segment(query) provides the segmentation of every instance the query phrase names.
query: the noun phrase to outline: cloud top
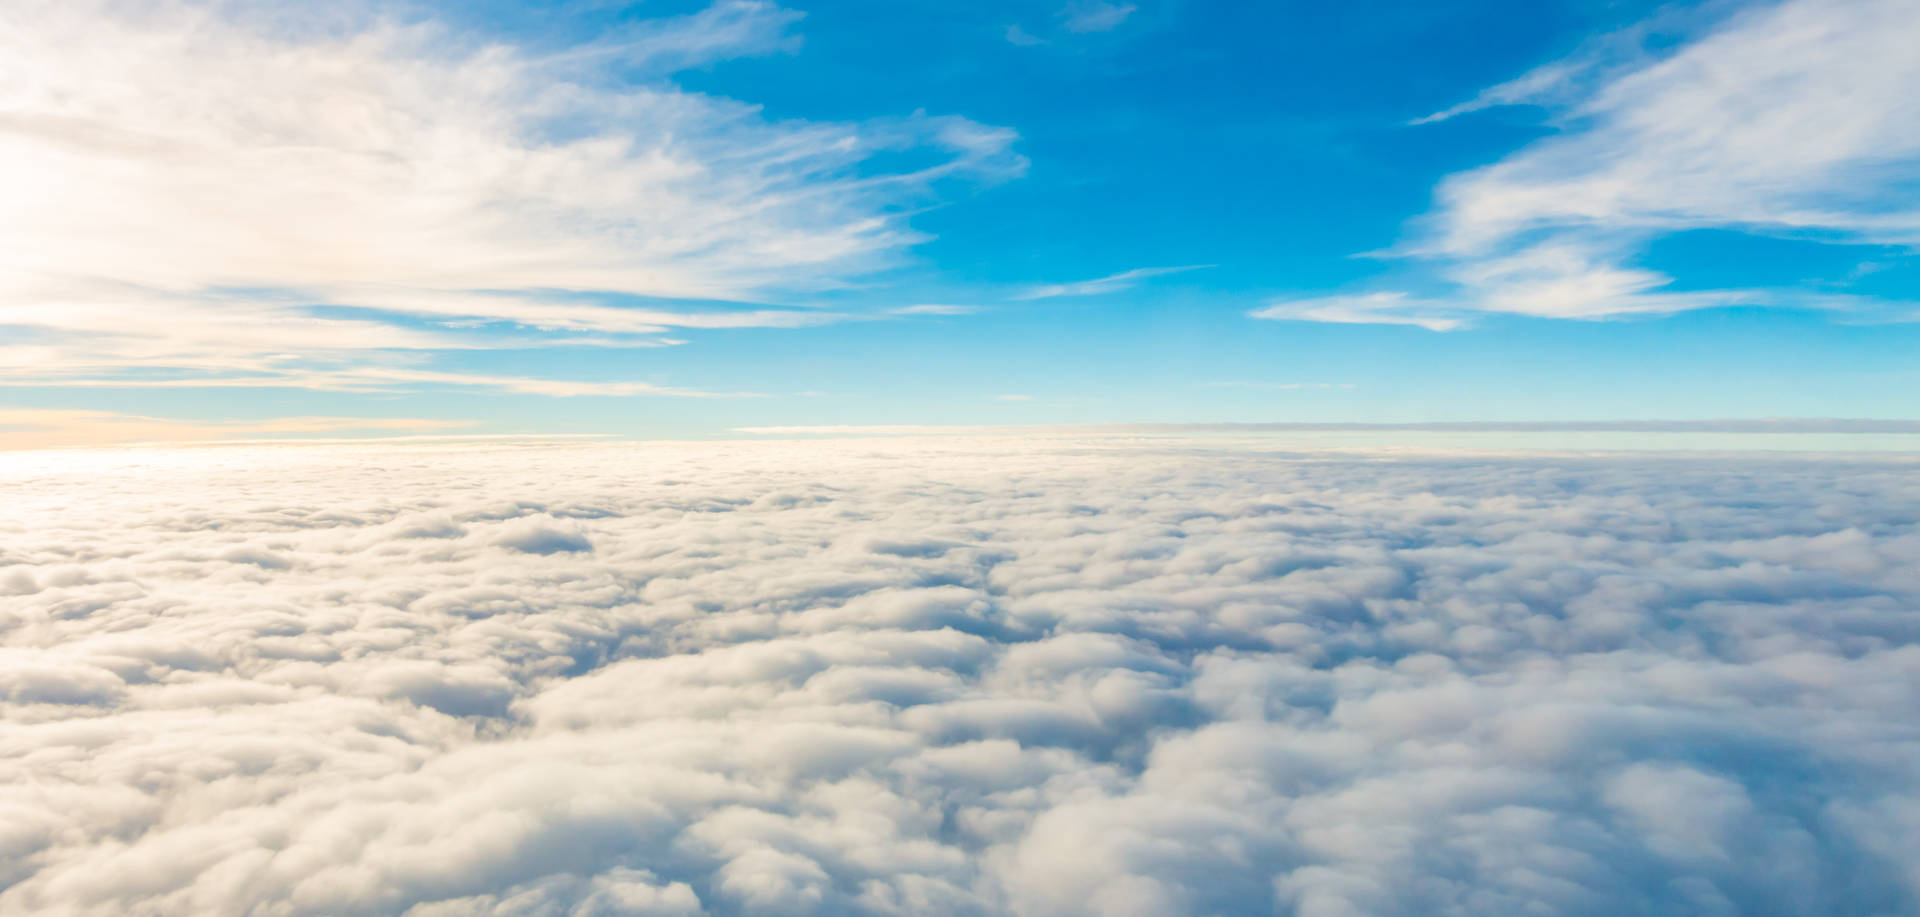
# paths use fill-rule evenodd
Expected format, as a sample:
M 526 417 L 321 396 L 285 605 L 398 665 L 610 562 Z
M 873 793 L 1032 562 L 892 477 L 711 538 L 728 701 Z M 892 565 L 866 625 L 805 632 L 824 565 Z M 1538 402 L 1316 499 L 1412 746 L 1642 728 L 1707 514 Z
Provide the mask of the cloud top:
M 981 439 L 797 444 L 356 447 L 10 455 L 0 469 L 13 503 L 0 525 L 0 845 L 0 911 L 25 914 L 504 914 L 1903 913 L 1920 902 L 1910 851 L 1920 840 L 1920 626 L 1919 495 L 1910 459 L 1312 457 L 1211 444 Z

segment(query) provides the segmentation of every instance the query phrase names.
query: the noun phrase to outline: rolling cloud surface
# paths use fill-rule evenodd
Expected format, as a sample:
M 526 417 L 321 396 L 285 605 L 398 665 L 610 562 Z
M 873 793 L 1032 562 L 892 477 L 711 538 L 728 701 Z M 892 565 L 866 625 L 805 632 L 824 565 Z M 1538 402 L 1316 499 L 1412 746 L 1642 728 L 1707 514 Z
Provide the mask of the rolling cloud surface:
M 1173 442 L 866 440 L 759 444 L 269 448 L 13 455 L 0 468 L 0 779 L 0 912 L 28 914 L 673 914 L 1900 914 L 1920 905 L 1920 469 L 1911 460 L 1772 457 L 1326 456 Z

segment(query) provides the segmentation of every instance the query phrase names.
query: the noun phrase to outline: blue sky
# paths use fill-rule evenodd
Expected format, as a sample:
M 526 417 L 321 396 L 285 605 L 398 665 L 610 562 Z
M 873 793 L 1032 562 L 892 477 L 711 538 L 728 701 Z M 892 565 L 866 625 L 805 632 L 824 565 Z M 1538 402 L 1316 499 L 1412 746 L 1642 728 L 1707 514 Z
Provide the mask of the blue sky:
M 1920 54 L 1920 7 L 1908 0 L 1790 0 L 1774 3 L 1137 3 L 619 3 L 342 6 L 21 4 L 0 43 L 0 164 L 2 430 L 59 441 L 434 432 L 714 436 L 742 426 L 1138 422 L 1423 422 L 1792 417 L 1920 418 Z

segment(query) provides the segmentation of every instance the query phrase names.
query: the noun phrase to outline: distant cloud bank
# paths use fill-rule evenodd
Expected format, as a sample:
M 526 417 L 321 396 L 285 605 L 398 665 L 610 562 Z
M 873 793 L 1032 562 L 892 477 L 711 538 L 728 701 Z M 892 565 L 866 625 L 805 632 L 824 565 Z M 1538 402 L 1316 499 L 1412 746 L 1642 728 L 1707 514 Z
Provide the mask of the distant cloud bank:
M 792 444 L 356 447 L 15 455 L 0 459 L 0 706 L 0 912 L 11 914 L 1016 914 L 1895 914 L 1920 910 L 1920 533 L 1920 477 L 1912 460 L 1308 458 L 1225 447 L 985 440 Z
M 733 432 L 767 435 L 823 435 L 846 434 L 898 435 L 917 434 L 1013 434 L 1022 432 L 1053 431 L 1064 434 L 1179 433 L 1390 432 L 1423 433 L 1578 433 L 1583 432 L 1740 434 L 1920 434 L 1920 420 L 1835 418 L 1733 418 L 1725 419 L 1553 421 L 1484 421 L 1393 423 L 1325 422 L 1167 423 L 1068 424 L 1048 426 L 878 425 L 792 425 L 740 427 Z M 1298 388 L 1303 386 L 1282 384 L 1278 388 Z

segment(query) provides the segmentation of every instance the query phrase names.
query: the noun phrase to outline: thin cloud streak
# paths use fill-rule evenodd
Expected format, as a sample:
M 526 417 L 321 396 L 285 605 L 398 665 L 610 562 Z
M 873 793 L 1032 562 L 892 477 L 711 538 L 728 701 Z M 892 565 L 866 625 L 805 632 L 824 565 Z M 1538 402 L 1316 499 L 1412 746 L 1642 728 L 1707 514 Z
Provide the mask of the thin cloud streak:
M 268 375 L 201 375 L 188 378 L 85 378 L 47 377 L 24 379 L 0 379 L 0 387 L 32 388 L 247 389 L 291 388 L 318 391 L 362 393 L 388 393 L 406 391 L 423 386 L 469 387 L 556 397 L 597 396 L 609 397 L 650 396 L 697 398 L 758 398 L 766 395 L 753 392 L 714 392 L 635 381 L 582 380 L 384 367 L 362 366 L 351 370 L 333 371 L 282 370 Z
M 974 314 L 982 310 L 978 307 L 963 305 L 931 304 L 922 304 L 895 308 L 888 310 L 888 314 L 904 316 L 924 315 L 941 316 L 954 316 Z
M 1075 0 L 1060 13 L 1064 26 L 1069 32 L 1080 34 L 1106 32 L 1118 28 L 1137 10 L 1137 6 L 1129 3 L 1106 2 L 1102 0 Z
M 1467 320 L 1457 316 L 1464 310 L 1443 301 L 1417 299 L 1398 292 L 1377 292 L 1365 294 L 1313 297 L 1278 301 L 1247 313 L 1250 318 L 1272 320 L 1291 320 L 1346 324 L 1397 324 L 1414 325 L 1432 331 L 1450 331 L 1464 326 Z
M 1209 268 L 1216 265 L 1190 265 L 1184 266 L 1138 268 L 1094 279 L 1067 283 L 1039 285 L 1013 297 L 1017 301 L 1033 300 L 1058 297 L 1091 296 L 1123 291 L 1137 286 L 1141 281 L 1155 277 Z

